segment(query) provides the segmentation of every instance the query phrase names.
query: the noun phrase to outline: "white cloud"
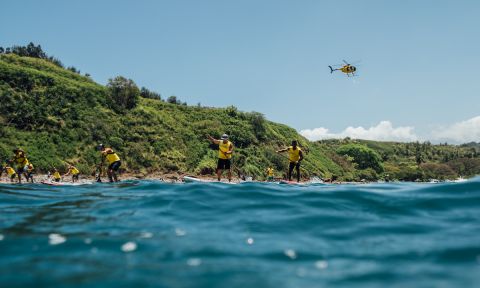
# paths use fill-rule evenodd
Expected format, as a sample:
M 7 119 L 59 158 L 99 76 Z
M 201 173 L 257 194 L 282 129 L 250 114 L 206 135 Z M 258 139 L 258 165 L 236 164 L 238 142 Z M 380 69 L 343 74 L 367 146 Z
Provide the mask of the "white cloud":
M 434 130 L 431 134 L 430 138 L 436 141 L 457 143 L 478 142 L 480 141 L 480 116 L 476 116 L 476 117 L 463 121 L 456 123 L 446 127 L 442 127 Z
M 325 139 L 342 139 L 346 137 L 349 137 L 353 139 L 376 140 L 381 141 L 398 141 L 403 142 L 416 141 L 420 139 L 414 132 L 414 128 L 407 126 L 394 128 L 390 121 L 382 121 L 377 125 L 367 129 L 360 126 L 358 127 L 348 127 L 340 133 L 332 133 L 326 128 L 322 127 L 318 128 L 301 130 L 300 134 L 310 140 L 313 141 Z

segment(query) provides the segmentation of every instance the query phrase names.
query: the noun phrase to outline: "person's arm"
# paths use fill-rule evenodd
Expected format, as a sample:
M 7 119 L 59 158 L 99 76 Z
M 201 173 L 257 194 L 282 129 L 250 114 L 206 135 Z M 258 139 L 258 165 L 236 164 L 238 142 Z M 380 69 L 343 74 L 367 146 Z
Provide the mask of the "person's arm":
M 70 176 L 71 169 L 67 169 L 69 170 L 64 174 L 64 177 L 68 176 L 69 174 Z
M 232 154 L 233 152 L 233 144 L 230 144 L 229 149 L 226 153 L 225 151 L 225 154 Z
M 303 153 L 301 149 L 299 152 L 299 156 L 300 156 L 298 163 L 299 162 L 303 160 Z
M 218 140 L 209 135 L 207 135 L 207 138 L 211 143 L 216 144 L 218 145 L 220 142 L 220 140 Z
M 283 149 L 278 150 L 275 152 L 280 153 L 288 151 L 288 148 L 285 148 Z

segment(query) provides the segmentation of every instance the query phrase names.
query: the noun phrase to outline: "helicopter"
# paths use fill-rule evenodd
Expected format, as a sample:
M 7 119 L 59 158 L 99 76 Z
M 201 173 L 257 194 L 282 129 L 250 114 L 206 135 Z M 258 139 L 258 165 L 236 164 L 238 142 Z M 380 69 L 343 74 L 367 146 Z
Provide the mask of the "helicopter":
M 357 69 L 356 67 L 348 63 L 348 62 L 344 60 L 342 61 L 346 64 L 345 65 L 341 64 L 342 65 L 333 65 L 336 66 L 343 66 L 340 68 L 333 69 L 332 66 L 328 66 L 330 69 L 332 74 L 335 71 L 339 70 L 340 71 L 347 74 L 348 77 L 353 76 L 351 77 L 357 76 L 355 73 Z

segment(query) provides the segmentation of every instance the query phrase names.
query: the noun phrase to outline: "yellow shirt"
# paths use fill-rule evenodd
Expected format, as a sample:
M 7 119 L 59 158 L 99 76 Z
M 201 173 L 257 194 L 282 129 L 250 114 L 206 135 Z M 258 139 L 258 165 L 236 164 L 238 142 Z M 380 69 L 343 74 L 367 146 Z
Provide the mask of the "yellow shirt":
M 14 158 L 15 164 L 16 162 L 17 167 L 23 167 L 29 164 L 29 162 L 24 153 L 16 153 Z
M 300 147 L 297 146 L 295 150 L 294 151 L 293 146 L 289 146 L 288 149 L 289 161 L 292 162 L 298 162 L 300 158 L 300 151 L 301 151 Z
M 218 157 L 221 159 L 230 159 L 232 158 L 232 154 L 230 153 L 227 154 L 226 152 L 230 151 L 230 146 L 233 144 L 229 141 L 226 142 L 228 143 L 224 143 L 222 139 L 219 144 L 219 152 Z
M 7 167 L 5 168 L 8 175 L 9 176 L 15 175 L 16 173 L 16 171 L 11 167 Z
M 120 161 L 120 159 L 119 157 L 112 149 L 108 148 L 103 152 L 102 153 L 105 157 L 109 165 L 117 161 Z
M 53 178 L 57 180 L 57 179 L 61 179 L 61 176 L 59 172 L 57 171 L 53 173 Z
M 267 168 L 267 175 L 269 176 L 273 176 L 274 174 L 274 169 L 272 168 Z
M 76 175 L 80 173 L 78 169 L 75 167 L 73 167 L 69 169 L 71 174 L 72 175 Z

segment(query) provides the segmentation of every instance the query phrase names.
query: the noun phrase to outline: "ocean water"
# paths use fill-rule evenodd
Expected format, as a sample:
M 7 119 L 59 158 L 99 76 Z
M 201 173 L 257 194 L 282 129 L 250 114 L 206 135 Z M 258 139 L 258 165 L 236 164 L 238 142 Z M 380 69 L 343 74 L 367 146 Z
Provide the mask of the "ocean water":
M 170 184 L 152 181 L 130 181 L 113 184 L 53 187 L 39 184 L 19 185 L 0 185 L 0 287 L 383 287 L 480 287 L 480 178 L 465 182 L 432 184 L 398 183 L 351 185 L 321 185 L 299 186 L 258 183 L 231 185 L 216 183 Z

